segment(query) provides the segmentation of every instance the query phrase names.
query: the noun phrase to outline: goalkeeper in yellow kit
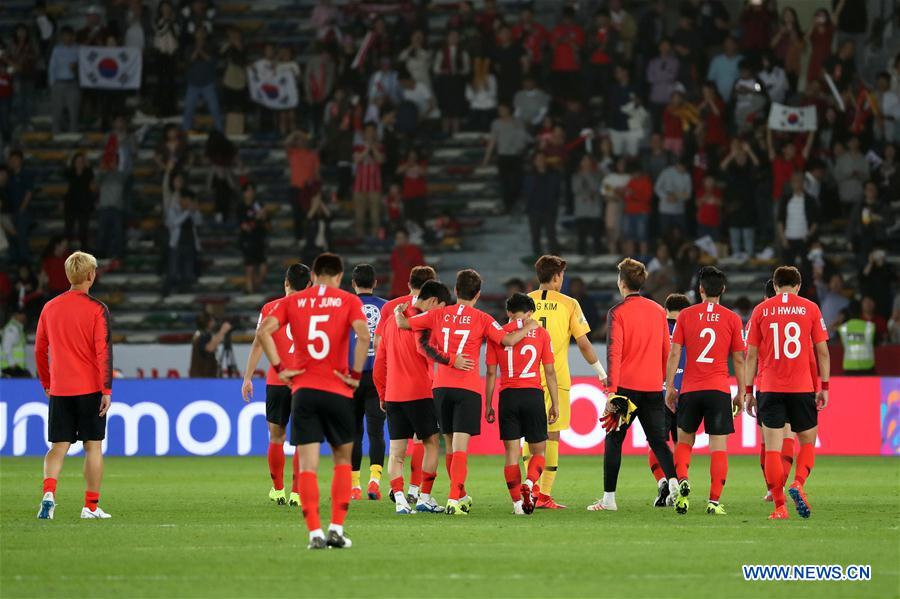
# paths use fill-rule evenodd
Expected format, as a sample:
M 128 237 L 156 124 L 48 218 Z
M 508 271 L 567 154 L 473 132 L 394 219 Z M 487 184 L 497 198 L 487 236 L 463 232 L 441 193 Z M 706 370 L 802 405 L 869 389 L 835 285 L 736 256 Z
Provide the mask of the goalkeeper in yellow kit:
M 544 255 L 535 262 L 535 271 L 540 284 L 539 289 L 528 294 L 535 302 L 536 310 L 532 316 L 549 332 L 554 355 L 558 386 L 559 416 L 555 423 L 548 425 L 548 439 L 546 443 L 546 465 L 540 480 L 540 485 L 535 485 L 534 491 L 537 496 L 535 507 L 546 509 L 562 509 L 566 507 L 553 501 L 552 492 L 558 468 L 560 431 L 569 429 L 571 416 L 570 401 L 571 377 L 568 365 L 568 353 L 570 338 L 574 337 L 582 356 L 595 370 L 601 382 L 605 385 L 607 376 L 587 336 L 590 329 L 577 300 L 560 293 L 567 263 L 558 256 Z M 542 372 L 546 407 L 549 411 L 550 402 Z M 522 448 L 526 464 L 530 456 L 527 444 Z

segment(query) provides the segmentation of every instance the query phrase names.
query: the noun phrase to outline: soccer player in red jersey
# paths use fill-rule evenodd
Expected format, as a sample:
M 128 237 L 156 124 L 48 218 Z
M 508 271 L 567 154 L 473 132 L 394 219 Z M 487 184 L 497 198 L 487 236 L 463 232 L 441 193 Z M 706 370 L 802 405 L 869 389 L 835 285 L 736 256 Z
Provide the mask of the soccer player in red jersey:
M 415 331 L 430 330 L 432 337 L 444 353 L 471 356 L 479 355 L 482 342 L 489 340 L 508 346 L 516 344 L 539 324 L 535 321 L 528 321 L 521 329 L 508 333 L 490 316 L 474 307 L 480 295 L 482 279 L 475 270 L 467 269 L 457 273 L 456 287 L 457 303 L 438 310 L 433 310 L 407 319 L 397 306 L 394 311 L 399 328 L 411 328 Z M 433 385 L 435 402 L 438 408 L 441 431 L 445 438 L 449 456 L 447 462 L 451 483 L 446 512 L 450 515 L 467 515 L 471 505 L 471 498 L 463 491 L 467 473 L 467 450 L 470 437 L 480 433 L 482 381 L 477 370 L 461 371 L 439 363 Z
M 392 496 L 397 514 L 411 514 L 414 510 L 403 491 L 402 470 L 407 451 L 408 441 L 415 436 L 423 441 L 418 444 L 424 448 L 422 491 L 416 497 L 415 510 L 420 512 L 441 513 L 445 509 L 436 503 L 431 494 L 437 471 L 439 447 L 439 429 L 432 388 L 433 362 L 470 371 L 476 362 L 459 353 L 454 357 L 431 346 L 429 329 L 419 332 L 399 329 L 394 313 L 386 314 L 382 340 L 376 355 L 373 378 L 387 415 L 390 444 L 388 468 Z M 429 280 L 418 291 L 415 303 L 406 307 L 403 316 L 410 318 L 427 311 L 443 308 L 453 300 L 446 286 L 435 280 Z
M 795 267 L 783 266 L 776 269 L 773 278 L 776 295 L 758 305 L 752 313 L 748 336 L 747 379 L 756 374 L 758 362 L 763 362 L 766 367 L 759 372 L 758 397 L 753 396 L 753 386 L 748 383 L 745 388 L 745 408 L 750 415 L 757 415 L 762 424 L 766 451 L 765 470 L 767 485 L 772 492 L 775 508 L 769 519 L 786 519 L 788 515 L 785 505 L 784 478 L 781 451 L 787 414 L 800 445 L 794 477 L 789 493 L 801 518 L 809 518 L 811 509 L 803 487 L 814 464 L 814 450 L 817 433 L 817 412 L 827 407 L 830 372 L 830 355 L 827 347 L 828 333 L 819 309 L 815 303 L 798 295 L 802 277 Z M 814 373 L 809 370 L 813 353 L 817 359 L 821 388 L 817 394 Z
M 550 335 L 545 328 L 539 327 L 528 333 L 517 345 L 504 347 L 494 342 L 488 344 L 486 355 L 487 371 L 485 397 L 485 418 L 488 423 L 494 423 L 493 397 L 499 365 L 500 379 L 499 419 L 500 437 L 505 447 L 505 462 L 504 475 L 513 505 L 513 513 L 517 515 L 531 514 L 535 507 L 534 489 L 544 469 L 546 442 L 548 438 L 548 423 L 552 424 L 559 416 L 558 390 Z M 502 328 L 508 333 L 522 328 L 535 312 L 535 301 L 523 293 L 514 293 L 505 304 L 510 322 Z M 527 467 L 526 480 L 523 484 L 518 458 L 521 452 L 520 441 L 523 436 L 529 445 L 531 456 Z M 550 408 L 546 409 L 539 370 L 543 366 L 547 389 L 550 396 Z
M 281 380 L 273 367 L 269 366 L 266 377 L 266 419 L 269 433 L 268 460 L 269 473 L 273 484 L 268 497 L 278 505 L 284 505 L 286 501 L 284 487 L 284 469 L 285 461 L 284 446 L 291 409 L 291 388 Z M 308 287 L 310 283 L 310 269 L 302 263 L 295 263 L 288 268 L 285 275 L 284 286 L 285 297 Z M 254 338 L 248 357 L 241 390 L 244 401 L 249 402 L 253 397 L 253 389 L 252 378 L 263 352 L 258 338 Z M 273 338 L 280 355 L 286 359 L 294 353 L 293 342 L 290 325 L 279 329 L 274 333 Z M 300 506 L 299 483 L 299 453 L 295 450 L 293 458 L 293 473 L 291 494 L 288 502 L 290 506 Z M 285 298 L 279 298 L 265 304 L 260 311 L 257 328 L 268 315 L 272 313 Z
M 796 435 L 791 431 L 789 416 L 785 415 L 786 422 L 785 426 L 781 452 L 785 483 L 790 474 L 794 459 L 794 449 L 796 442 Z M 764 438 L 760 443 L 760 466 L 765 484 L 765 462 L 766 448 Z M 775 296 L 775 287 L 771 278 L 765 283 L 764 300 Z M 813 377 L 817 380 L 817 365 L 815 356 L 811 354 L 810 359 L 810 366 Z M 773 501 L 772 492 L 768 489 L 762 500 L 769 502 Z M 758 374 L 762 372 L 766 366 L 764 360 L 759 356 Z M 762 439 L 762 423 L 757 416 L 757 425 L 760 429 L 760 436 Z M 745 340 L 749 329 L 749 320 L 744 332 Z
M 102 441 L 105 437 L 106 415 L 111 403 L 112 361 L 112 344 L 108 309 L 103 303 L 87 294 L 96 279 L 97 261 L 90 253 L 74 252 L 65 260 L 65 273 L 71 285 L 70 290 L 52 299 L 43 307 L 38 323 L 35 341 L 35 361 L 41 385 L 49 399 L 48 441 L 52 444 L 44 460 L 43 497 L 38 515 L 38 519 L 53 519 L 56 505 L 55 498 L 58 477 L 71 444 L 82 440 L 85 453 L 84 472 L 86 490 L 81 519 L 104 519 L 112 517 L 98 506 L 103 470 Z
M 742 403 L 740 391 L 744 386 L 744 345 L 741 320 L 734 312 L 720 305 L 720 300 L 725 290 L 726 275 L 716 267 L 706 265 L 699 272 L 699 290 L 702 302 L 682 310 L 677 319 L 668 360 L 666 378 L 667 387 L 666 404 L 674 413 L 677 402 L 678 441 L 675 451 L 675 464 L 679 487 L 675 502 L 676 512 L 683 514 L 688 511 L 690 488 L 688 472 L 695 436 L 702 420 L 708 436 L 711 455 L 710 472 L 711 485 L 706 513 L 725 516 L 725 510 L 719 501 L 727 476 L 727 436 L 734 432 L 733 420 Z M 728 355 L 732 356 L 739 391 L 735 399 L 731 398 L 728 362 Z M 682 347 L 685 353 L 684 370 L 680 390 L 675 385 L 674 379 L 682 356 Z
M 419 291 L 426 282 L 438 278 L 435 271 L 431 266 L 421 265 L 412 268 L 408 282 L 410 294 L 390 300 L 382 307 L 381 317 L 375 330 L 374 345 L 377 351 L 383 331 L 385 320 L 388 314 L 392 314 L 395 307 L 401 304 L 414 304 Z M 422 480 L 422 467 L 424 456 L 424 445 L 414 436 L 410 462 L 411 470 L 409 492 L 407 498 L 409 503 L 416 503 Z
M 309 532 L 309 549 L 344 548 L 353 545 L 344 533 L 343 526 L 349 507 L 351 488 L 351 457 L 355 431 L 352 397 L 367 358 L 370 336 L 360 297 L 340 289 L 344 265 L 338 255 L 323 252 L 313 263 L 314 285 L 283 300 L 263 321 L 256 334 L 270 363 L 283 381 L 290 384 L 292 393 L 291 442 L 300 453 L 300 490 L 302 509 Z M 332 515 L 327 538 L 321 528 L 319 509 L 319 490 L 317 478 L 320 444 L 327 439 L 333 453 L 334 473 L 331 491 Z M 272 337 L 280 327 L 289 325 L 295 338 L 293 358 L 286 366 Z M 351 371 L 347 372 L 350 331 L 356 332 L 358 340 Z
M 609 310 L 607 316 L 608 331 L 607 348 L 608 378 L 607 391 L 628 397 L 636 408 L 635 416 L 640 420 L 650 446 L 657 458 L 669 483 L 671 495 L 678 489 L 672 452 L 666 441 L 664 396 L 662 392 L 670 346 L 670 340 L 665 310 L 653 301 L 639 294 L 647 278 L 646 266 L 637 260 L 626 258 L 618 264 L 618 287 L 623 300 Z M 605 440 L 604 457 L 604 493 L 602 498 L 588 507 L 588 511 L 616 511 L 615 491 L 621 462 L 622 448 L 631 421 L 608 433 Z M 608 403 L 604 417 L 611 407 Z

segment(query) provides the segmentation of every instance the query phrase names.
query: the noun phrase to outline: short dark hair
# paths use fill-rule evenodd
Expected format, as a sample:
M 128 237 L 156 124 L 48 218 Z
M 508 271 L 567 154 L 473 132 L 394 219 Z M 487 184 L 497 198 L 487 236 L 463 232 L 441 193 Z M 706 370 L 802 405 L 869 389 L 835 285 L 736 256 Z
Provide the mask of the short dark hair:
M 414 290 L 420 290 L 426 282 L 436 279 L 437 277 L 436 271 L 431 266 L 423 265 L 416 266 L 411 269 L 408 283 L 410 288 Z
M 292 290 L 297 291 L 303 290 L 309 286 L 311 275 L 309 267 L 302 263 L 298 262 L 290 265 L 287 269 L 285 275 L 285 279 Z
M 423 284 L 418 294 L 418 300 L 425 300 L 435 298 L 441 303 L 447 305 L 452 303 L 452 294 L 446 285 L 435 279 L 431 279 L 423 283 Z
M 775 296 L 775 287 L 773 279 L 769 278 L 766 282 L 764 288 L 764 295 L 766 299 L 770 298 Z
M 629 290 L 634 291 L 640 291 L 646 281 L 648 275 L 646 267 L 643 263 L 632 258 L 624 258 L 617 266 L 619 273 L 619 277 Z
M 556 275 L 565 271 L 567 266 L 567 261 L 558 256 L 552 255 L 543 255 L 534 263 L 535 270 L 539 283 L 545 284 L 550 282 Z
M 506 309 L 508 313 L 529 312 L 534 312 L 536 309 L 534 301 L 532 298 L 525 294 L 516 292 L 512 294 L 506 301 Z
M 10 151 L 8 155 L 8 159 L 11 158 L 16 157 L 24 161 L 24 155 L 21 149 L 14 149 Z
M 707 297 L 720 297 L 724 292 L 727 280 L 725 273 L 716 267 L 710 265 L 701 268 L 699 274 L 699 282 L 703 289 Z
M 685 294 L 677 293 L 671 293 L 666 297 L 664 305 L 667 312 L 679 312 L 689 307 L 691 303 L 689 299 Z
M 773 275 L 773 282 L 776 289 L 786 287 L 793 287 L 801 285 L 802 279 L 801 274 L 797 268 L 793 266 L 780 266 L 775 271 Z
M 352 281 L 358 288 L 370 289 L 375 286 L 376 278 L 376 272 L 374 267 L 370 264 L 363 263 L 356 266 L 352 273 Z
M 321 254 L 314 260 L 313 267 L 313 272 L 318 276 L 335 276 L 343 273 L 343 263 L 341 258 L 335 254 L 326 252 Z
M 481 289 L 482 279 L 478 272 L 472 269 L 465 269 L 458 272 L 455 285 L 458 298 L 465 301 L 473 300 L 477 296 Z

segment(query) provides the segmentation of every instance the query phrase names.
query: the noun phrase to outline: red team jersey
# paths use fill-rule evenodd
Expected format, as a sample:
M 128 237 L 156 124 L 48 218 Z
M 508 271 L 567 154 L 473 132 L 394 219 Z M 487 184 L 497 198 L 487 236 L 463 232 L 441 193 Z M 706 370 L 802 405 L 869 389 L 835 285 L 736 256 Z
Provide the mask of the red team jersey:
M 384 324 L 381 341 L 376 354 L 373 372 L 373 379 L 380 398 L 387 402 L 413 401 L 432 398 L 432 383 L 433 363 L 425 354 L 419 342 L 419 332 L 399 329 L 393 310 L 384 316 L 380 322 Z M 406 317 L 411 318 L 422 312 L 411 306 L 405 311 Z
M 440 308 L 417 315 L 409 320 L 412 330 L 430 329 L 432 343 L 451 356 L 462 354 L 475 361 L 479 360 L 481 344 L 487 339 L 500 344 L 506 334 L 502 327 L 489 315 L 475 308 L 459 304 Z M 434 388 L 449 388 L 469 390 L 479 394 L 483 393 L 483 383 L 478 369 L 464 371 L 438 364 L 434 382 Z
M 416 302 L 416 297 L 410 294 L 398 297 L 387 301 L 382 308 L 381 313 L 381 317 L 375 329 L 375 335 L 382 337 L 385 325 L 385 320 L 388 315 L 392 315 L 395 307 L 403 303 L 409 303 L 411 307 Z
M 783 293 L 760 303 L 753 311 L 748 330 L 747 345 L 758 347 L 759 377 L 758 387 L 761 392 L 807 393 L 816 389 L 814 344 L 827 341 L 828 337 L 827 329 L 817 304 L 795 294 Z
M 682 345 L 685 350 L 685 364 L 680 393 L 717 390 L 730 394 L 728 360 L 730 353 L 743 351 L 744 347 L 741 320 L 734 312 L 715 303 L 706 302 L 688 307 L 681 311 L 677 319 L 671 343 Z
M 293 294 L 279 301 L 270 315 L 278 320 L 281 326 L 289 325 L 298 338 L 294 346 L 294 359 L 286 363 L 286 367 L 304 370 L 304 374 L 294 377 L 291 384 L 292 393 L 301 388 L 315 389 L 352 398 L 353 390 L 335 375 L 334 371 L 347 372 L 347 360 L 352 323 L 356 321 L 366 322 L 361 300 L 354 294 L 321 284 Z
M 279 328 L 272 336 L 279 355 L 286 368 L 291 369 L 294 351 L 291 326 L 288 324 Z M 287 299 L 287 297 L 274 300 L 267 303 L 261 309 L 258 321 L 257 328 L 258 329 L 263 320 L 274 312 L 279 304 Z M 266 375 L 266 385 L 285 386 L 284 382 L 279 378 L 273 367 L 269 366 Z
M 524 339 L 514 346 L 505 346 L 492 341 L 488 345 L 486 356 L 487 365 L 498 365 L 500 390 L 512 388 L 529 388 L 542 389 L 540 368 L 545 364 L 554 364 L 554 357 L 549 333 L 542 327 L 538 327 L 527 334 Z M 504 333 L 512 333 L 522 328 L 523 324 L 522 320 L 515 320 L 502 327 Z
M 82 291 L 70 290 L 52 299 L 43 307 L 38 323 L 34 346 L 36 366 L 42 387 L 54 396 L 72 396 L 96 393 L 111 394 L 112 370 L 112 345 L 108 309 L 103 303 Z

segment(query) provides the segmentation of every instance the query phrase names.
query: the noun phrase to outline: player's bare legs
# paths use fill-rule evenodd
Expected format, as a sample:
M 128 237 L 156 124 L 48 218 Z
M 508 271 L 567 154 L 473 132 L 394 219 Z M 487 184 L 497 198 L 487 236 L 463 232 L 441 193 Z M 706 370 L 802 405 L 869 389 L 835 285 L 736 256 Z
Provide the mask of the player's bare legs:
M 56 442 L 52 444 L 45 457 L 43 469 L 44 476 L 43 483 L 43 496 L 40 510 L 38 516 L 39 519 L 53 519 L 55 508 L 55 495 L 58 477 L 61 472 L 64 460 L 71 444 L 67 442 Z
M 422 481 L 420 491 L 417 495 L 415 507 L 416 511 L 431 513 L 442 513 L 445 509 L 435 501 L 432 496 L 433 485 L 436 478 L 439 459 L 440 438 L 438 434 L 434 434 L 413 447 L 415 448 L 422 447 L 421 477 Z
M 390 482 L 390 498 L 396 503 L 396 514 L 410 514 L 412 511 L 404 493 L 403 468 L 407 452 L 408 443 L 408 439 L 391 439 L 389 445 L 388 470 L 388 478 Z
M 286 427 L 272 422 L 267 422 L 269 435 L 269 443 L 267 455 L 267 459 L 273 486 L 269 493 L 269 498 L 277 504 L 282 505 L 286 505 L 286 500 L 284 488 L 284 470 L 285 462 L 284 445 L 286 438 Z M 298 486 L 295 480 L 294 487 Z
M 413 444 L 410 459 L 410 484 L 407 499 L 411 504 L 417 501 L 423 477 L 423 462 L 425 450 L 423 442 L 414 435 L 412 440 Z

